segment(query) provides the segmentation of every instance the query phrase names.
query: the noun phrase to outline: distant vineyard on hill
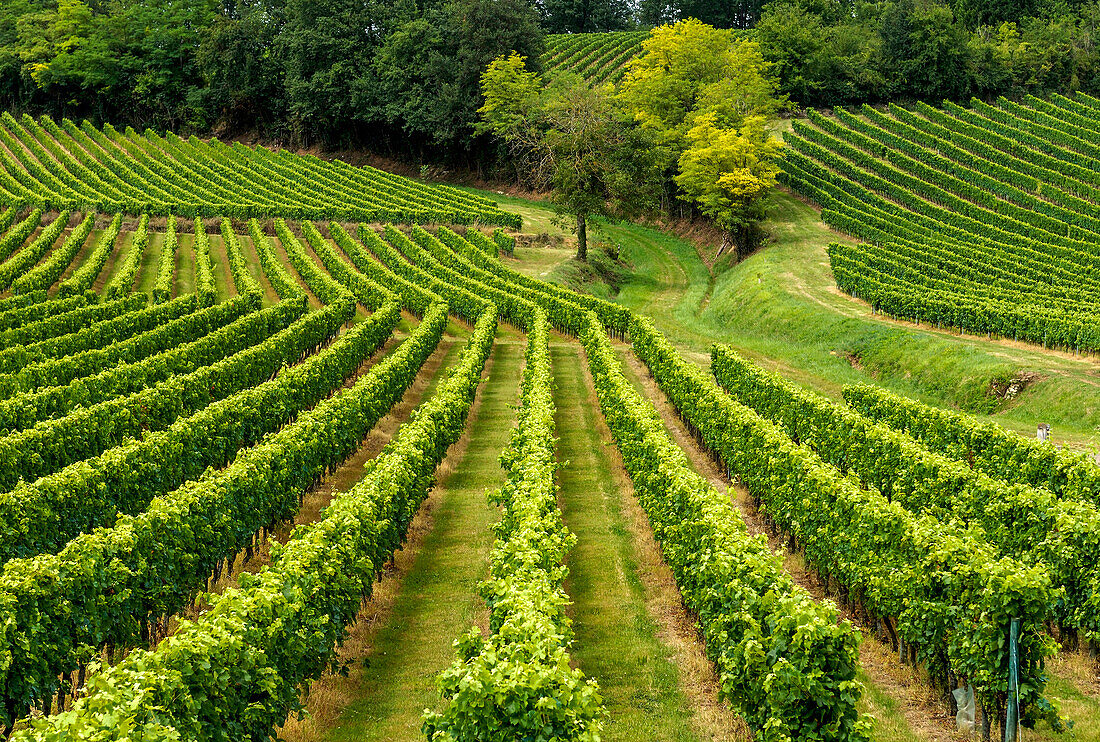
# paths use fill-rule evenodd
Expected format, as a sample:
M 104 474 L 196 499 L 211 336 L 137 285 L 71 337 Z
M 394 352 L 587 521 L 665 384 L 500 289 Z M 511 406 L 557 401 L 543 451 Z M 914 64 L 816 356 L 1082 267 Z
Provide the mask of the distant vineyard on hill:
M 640 53 L 642 41 L 648 36 L 648 31 L 589 33 L 581 34 L 556 34 L 547 36 L 547 51 L 543 58 L 543 64 L 549 72 L 566 72 L 576 74 L 594 83 L 618 82 L 625 73 L 627 64 Z
M 1074 99 L 1055 95 L 1049 102 L 1030 97 L 1022 105 L 1001 99 L 996 107 L 974 99 L 969 109 L 948 103 L 941 110 L 920 103 L 910 110 L 892 104 L 886 113 L 865 105 L 857 114 L 838 109 L 834 118 L 811 111 L 807 122 L 795 121 L 783 165 L 785 183 L 821 204 L 823 220 L 831 226 L 866 241 L 859 245 L 832 244 L 827 248 L 838 287 L 897 317 L 1072 350 L 1100 351 L 1100 170 L 1100 100 L 1079 93 Z
M 66 119 L 60 125 L 45 116 L 39 122 L 25 115 L 19 120 L 5 112 L 0 118 L 0 205 L 116 213 L 248 218 L 340 219 L 363 221 L 477 223 L 518 226 L 517 217 L 499 210 L 491 200 L 444 186 L 430 186 L 370 167 L 357 168 L 338 160 L 326 161 L 313 156 L 192 138 L 184 140 L 174 134 L 119 132 L 108 124 L 98 130 L 87 122 L 79 126 Z

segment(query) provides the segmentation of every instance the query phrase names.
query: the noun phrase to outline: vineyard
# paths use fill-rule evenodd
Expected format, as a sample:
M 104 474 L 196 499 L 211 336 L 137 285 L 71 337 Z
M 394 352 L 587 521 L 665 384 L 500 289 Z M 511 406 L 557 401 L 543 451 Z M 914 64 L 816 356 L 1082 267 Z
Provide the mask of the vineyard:
M 0 120 L 0 205 L 46 209 L 195 217 L 326 219 L 373 221 L 479 223 L 518 226 L 513 215 L 500 211 L 489 200 L 445 187 L 425 186 L 378 169 L 353 167 L 339 160 L 325 161 L 313 157 L 194 138 L 185 141 L 171 133 L 161 136 L 149 130 L 142 134 L 128 128 L 123 134 L 107 124 L 100 131 L 86 122 L 79 126 L 66 119 L 59 125 L 45 116 L 39 122 L 25 115 L 19 121 L 5 111 Z M 15 245 L 6 241 L 0 249 L 3 258 Z
M 809 391 L 718 344 L 706 360 L 682 352 L 641 312 L 543 280 L 525 269 L 520 216 L 481 196 L 307 155 L 3 115 L 0 261 L 0 726 L 10 740 L 266 739 L 283 734 L 335 678 L 364 675 L 363 702 L 324 723 L 366 739 L 653 739 L 674 714 L 651 712 L 631 738 L 620 720 L 672 701 L 621 689 L 665 666 L 647 649 L 632 672 L 608 672 L 589 644 L 642 627 L 664 642 L 642 600 L 641 618 L 600 623 L 581 593 L 627 569 L 586 559 L 629 529 L 617 520 L 594 536 L 575 498 L 603 487 L 638 511 L 641 524 L 711 684 L 714 704 L 738 719 L 740 739 L 837 742 L 885 738 L 877 707 L 869 706 L 864 644 L 878 645 L 934 690 L 936 714 L 955 712 L 953 689 L 972 689 L 986 740 L 1018 718 L 1047 732 L 1075 718 L 1058 704 L 1049 667 L 1060 654 L 1100 642 L 1100 469 L 1093 460 L 867 384 L 844 387 L 842 400 Z M 1100 143 L 1100 102 L 1081 99 L 992 108 L 846 113 L 796 123 L 784 164 L 786 182 L 822 203 L 825 221 L 869 243 L 828 248 L 838 285 L 895 316 L 1081 350 L 1096 350 L 1090 279 L 1100 223 L 1088 136 Z M 429 636 L 391 642 L 388 653 L 348 659 L 348 647 L 395 611 L 395 633 L 414 620 L 389 604 L 402 560 L 465 555 L 468 564 L 407 573 L 410 592 L 436 579 L 451 592 L 422 611 L 469 607 L 441 624 L 443 659 L 413 660 Z M 639 34 L 552 38 L 552 66 L 608 80 L 638 48 Z M 456 493 L 467 461 L 492 480 L 458 505 L 438 502 L 440 490 Z M 460 538 L 448 531 L 459 506 L 477 500 L 486 522 Z M 390 731 L 380 709 L 409 697 L 414 726 Z M 622 480 L 574 481 L 583 455 Z M 408 673 L 407 686 L 369 691 Z M 566 395 L 590 386 L 591 400 Z
M 1048 102 L 1031 97 L 1019 104 L 1002 99 L 994 106 L 974 99 L 969 109 L 948 102 L 941 110 L 921 103 L 909 109 L 891 105 L 886 112 L 865 105 L 855 113 L 838 108 L 833 117 L 811 112 L 806 121 L 795 121 L 782 165 L 784 182 L 821 205 L 825 223 L 864 242 L 860 244 L 831 244 L 828 253 L 838 287 L 888 315 L 930 325 L 1013 339 L 1074 352 L 1100 350 L 1097 310 L 1097 241 L 1100 237 L 1100 182 L 1094 165 L 1100 152 L 1100 101 L 1080 93 L 1073 98 L 1054 95 Z
M 642 43 L 649 34 L 645 31 L 573 34 L 555 34 L 547 37 L 547 49 L 542 60 L 543 66 L 552 73 L 567 73 L 577 75 L 594 84 L 607 83 L 617 83 L 625 74 L 627 64 L 642 51 Z

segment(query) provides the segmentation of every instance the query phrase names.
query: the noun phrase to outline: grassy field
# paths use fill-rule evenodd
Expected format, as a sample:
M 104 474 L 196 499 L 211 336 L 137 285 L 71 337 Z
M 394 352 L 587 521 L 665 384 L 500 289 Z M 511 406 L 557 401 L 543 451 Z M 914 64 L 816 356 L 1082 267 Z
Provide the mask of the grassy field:
M 1051 423 L 1055 442 L 1090 449 L 1100 446 L 1100 359 L 1047 350 L 1033 345 L 933 329 L 874 315 L 868 306 L 836 290 L 824 249 L 830 241 L 847 239 L 824 226 L 813 208 L 789 194 L 779 192 L 766 225 L 770 242 L 737 266 L 722 265 L 713 275 L 692 244 L 654 229 L 632 224 L 605 225 L 600 234 L 616 244 L 631 271 L 614 300 L 653 318 L 659 328 L 695 361 L 706 365 L 711 343 L 729 343 L 756 361 L 810 388 L 838 398 L 843 385 L 869 381 L 933 404 L 989 415 L 1005 427 L 1032 436 L 1038 422 Z M 555 265 L 570 260 L 570 250 L 531 247 L 517 252 L 518 268 L 533 275 L 552 277 L 561 271 Z M 538 231 L 551 222 L 548 205 L 487 193 L 525 218 L 525 231 Z M 1019 379 L 1029 380 L 1023 391 L 1012 400 L 989 394 L 991 389 Z

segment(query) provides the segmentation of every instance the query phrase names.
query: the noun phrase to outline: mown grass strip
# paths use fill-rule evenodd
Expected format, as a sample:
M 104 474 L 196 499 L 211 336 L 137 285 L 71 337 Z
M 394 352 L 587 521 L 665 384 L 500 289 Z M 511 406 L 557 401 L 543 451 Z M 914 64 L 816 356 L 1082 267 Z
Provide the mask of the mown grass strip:
M 490 526 L 497 516 L 487 503 L 486 491 L 499 487 L 505 478 L 497 460 L 510 435 L 523 357 L 522 343 L 497 342 L 490 360 L 489 375 L 469 420 L 466 435 L 468 444 L 443 464 L 438 507 L 433 514 L 434 526 L 424 541 L 391 612 L 376 635 L 371 653 L 363 659 L 364 669 L 356 700 L 348 706 L 325 740 L 365 742 L 369 740 L 423 740 L 420 730 L 422 710 L 441 703 L 434 677 L 453 660 L 452 640 L 474 623 L 485 622 L 487 613 L 477 591 L 477 584 L 487 573 L 487 557 L 493 538 Z

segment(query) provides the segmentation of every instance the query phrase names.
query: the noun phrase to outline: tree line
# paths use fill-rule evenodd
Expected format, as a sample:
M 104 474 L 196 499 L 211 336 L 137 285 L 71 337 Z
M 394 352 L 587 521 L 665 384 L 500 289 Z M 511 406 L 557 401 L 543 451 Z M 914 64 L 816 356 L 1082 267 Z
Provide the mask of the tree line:
M 779 81 L 780 89 L 800 105 L 822 107 L 868 103 L 918 101 L 938 104 L 945 99 L 963 103 L 973 96 L 990 100 L 1002 94 L 1010 98 L 1030 94 L 1040 96 L 1078 91 L 1100 93 L 1100 3 L 1067 0 L 896 0 L 880 2 L 817 0 L 773 0 L 763 10 L 753 32 Z
M 538 11 L 526 0 L 10 0 L 0 5 L 0 108 L 63 117 L 201 133 L 255 131 L 264 137 L 301 145 L 358 146 L 416 156 L 440 156 L 474 151 L 480 75 L 492 58 L 514 50 L 537 60 L 545 44 Z
M 754 246 L 777 171 L 778 143 L 769 133 L 769 123 L 779 112 L 805 106 L 835 106 L 867 102 L 953 99 L 1082 90 L 1099 94 L 1100 0 L 769 0 L 70 0 L 9 0 L 0 7 L 0 109 L 220 136 L 248 132 L 287 145 L 362 148 L 420 163 L 434 162 L 486 171 L 545 190 L 579 237 L 579 257 L 584 259 L 591 219 L 668 213 L 678 208 L 711 219 L 725 234 L 722 246 L 739 256 Z M 547 33 L 633 29 L 656 26 L 618 87 L 597 85 L 541 68 Z
M 801 106 L 827 106 L 909 99 L 930 101 L 1073 91 L 1100 93 L 1100 2 L 1093 0 L 690 0 L 8 0 L 0 5 L 0 107 L 6 109 L 197 133 L 254 131 L 267 138 L 296 144 L 363 147 L 416 159 L 445 160 L 480 166 L 492 161 L 495 149 L 477 130 L 480 76 L 491 60 L 515 51 L 537 72 L 545 34 L 648 28 L 692 17 L 718 29 L 749 29 L 777 81 L 779 93 Z

